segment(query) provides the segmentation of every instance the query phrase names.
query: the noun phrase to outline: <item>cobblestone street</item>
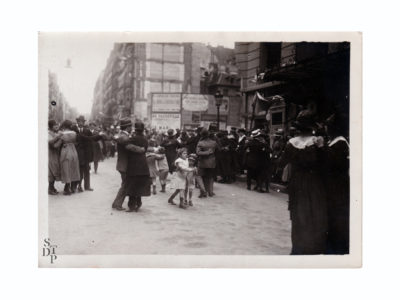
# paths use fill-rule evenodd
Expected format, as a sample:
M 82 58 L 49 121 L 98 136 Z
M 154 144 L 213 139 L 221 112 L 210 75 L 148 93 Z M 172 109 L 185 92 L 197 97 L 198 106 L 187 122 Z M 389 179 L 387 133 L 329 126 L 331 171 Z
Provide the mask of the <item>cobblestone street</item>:
M 49 197 L 49 231 L 51 240 L 58 246 L 58 253 L 67 255 L 90 254 L 193 254 L 216 255 L 282 255 L 289 254 L 291 249 L 289 216 L 287 208 L 287 195 L 274 192 L 263 194 L 246 190 L 244 183 L 226 184 L 215 184 L 216 197 L 199 199 L 197 189 L 194 194 L 194 206 L 184 210 L 166 203 L 172 190 L 167 187 L 167 192 L 143 198 L 143 206 L 138 213 L 112 210 L 111 206 L 120 184 L 120 174 L 115 170 L 116 158 L 112 158 L 99 163 L 99 174 L 91 174 L 91 184 L 95 191 L 74 194 L 70 196 L 58 195 Z M 62 186 L 59 182 L 55 187 L 62 192 Z M 123 206 L 127 207 L 127 197 Z M 157 190 L 161 189 L 157 182 Z

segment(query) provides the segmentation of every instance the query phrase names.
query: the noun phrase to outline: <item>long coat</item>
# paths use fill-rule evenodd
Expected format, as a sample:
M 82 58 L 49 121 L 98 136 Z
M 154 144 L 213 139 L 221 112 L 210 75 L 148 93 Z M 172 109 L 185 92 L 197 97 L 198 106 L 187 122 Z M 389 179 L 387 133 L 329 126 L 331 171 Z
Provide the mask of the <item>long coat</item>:
M 150 188 L 151 182 L 149 168 L 147 162 L 145 153 L 140 153 L 129 151 L 128 158 L 127 181 L 127 194 L 130 196 L 150 196 Z M 142 135 L 138 134 L 131 138 L 130 143 L 137 146 L 142 147 L 147 151 L 148 145 L 148 140 Z
M 216 141 L 209 138 L 207 138 L 199 141 L 196 148 L 196 153 L 199 157 L 199 161 L 198 166 L 199 168 L 212 169 L 216 168 L 216 158 L 215 154 L 217 150 L 218 152 L 219 147 Z
M 257 139 L 251 139 L 246 145 L 245 147 L 246 151 L 245 158 L 245 165 L 247 168 L 260 170 L 266 167 L 267 163 L 267 150 L 268 150 L 266 145 Z
M 167 159 L 169 167 L 169 171 L 172 173 L 175 169 L 175 167 L 174 163 L 177 157 L 177 148 L 179 148 L 179 143 L 175 137 L 173 136 L 168 136 L 161 144 L 161 146 L 165 148 L 165 152 Z
M 325 185 L 327 190 L 328 210 L 328 254 L 349 254 L 349 229 L 350 207 L 350 189 L 349 166 L 349 146 L 344 137 L 338 137 L 328 144 L 325 150 L 325 166 L 324 171 Z
M 322 177 L 321 168 L 323 161 L 323 150 L 317 147 L 313 141 L 313 137 L 297 137 L 291 139 L 285 148 L 281 160 L 281 165 L 291 164 L 291 177 L 289 183 L 289 206 L 290 216 L 292 223 L 292 254 L 324 254 L 326 250 L 328 223 L 327 200 L 326 192 Z
M 116 168 L 118 171 L 123 173 L 127 172 L 128 166 L 128 158 L 129 152 L 126 148 L 126 145 L 129 143 L 130 139 L 128 133 L 121 131 L 119 135 L 116 140 L 117 144 L 117 152 L 118 152 Z
M 48 154 L 48 176 L 49 182 L 55 181 L 59 181 L 61 176 L 60 163 L 59 161 L 60 157 L 60 148 L 62 144 L 62 141 L 60 137 L 56 137 L 56 133 L 52 131 L 48 131 L 48 147 L 49 145 Z
M 63 183 L 71 183 L 75 181 L 80 181 L 80 176 L 78 156 L 75 146 L 76 138 L 76 133 L 73 131 L 64 131 L 61 138 L 63 142 L 60 155 L 61 175 L 61 179 Z
M 76 149 L 78 154 L 79 160 L 79 164 L 82 166 L 88 164 L 93 161 L 93 141 L 97 141 L 101 139 L 101 135 L 94 135 L 90 130 L 88 127 L 79 128 L 77 125 L 74 129 L 74 130 L 77 134 L 76 143 Z

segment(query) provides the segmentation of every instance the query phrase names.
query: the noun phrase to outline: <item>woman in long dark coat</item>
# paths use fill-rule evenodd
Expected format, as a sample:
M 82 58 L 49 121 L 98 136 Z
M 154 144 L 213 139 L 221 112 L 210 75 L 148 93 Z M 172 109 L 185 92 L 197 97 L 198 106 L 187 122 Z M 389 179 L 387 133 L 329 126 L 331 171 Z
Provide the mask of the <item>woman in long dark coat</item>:
M 335 116 L 335 121 L 328 125 L 328 135 L 331 137 L 326 146 L 325 171 L 325 182 L 327 191 L 328 205 L 328 245 L 327 254 L 349 254 L 349 235 L 350 191 L 349 164 L 349 145 L 344 135 L 343 125 Z
M 178 149 L 180 145 L 177 139 L 174 135 L 172 129 L 167 130 L 168 137 L 162 141 L 161 146 L 165 148 L 166 158 L 167 156 L 167 161 L 169 166 L 169 170 L 171 174 L 174 172 L 176 168 L 174 163 L 177 158 L 177 149 Z
M 300 133 L 299 137 L 291 138 L 286 146 L 281 158 L 280 165 L 291 164 L 291 177 L 289 183 L 289 208 L 292 225 L 292 250 L 291 254 L 324 254 L 326 250 L 328 224 L 327 209 L 327 198 L 322 177 L 321 166 L 323 162 L 323 139 L 312 135 L 313 120 L 310 111 L 301 111 L 297 117 L 296 126 Z
M 247 170 L 247 189 L 251 191 L 251 184 L 253 179 L 257 180 L 256 181 L 256 185 L 254 189 L 261 193 L 265 192 L 262 187 L 263 185 L 263 171 L 265 170 L 267 163 L 267 151 L 266 146 L 263 142 L 262 132 L 259 130 L 255 130 L 245 146 L 245 166 Z
M 128 208 L 129 206 L 129 212 L 136 211 L 142 206 L 141 196 L 150 196 L 150 191 L 151 181 L 149 169 L 146 158 L 146 154 L 144 153 L 129 152 L 128 157 L 127 184 L 127 194 L 129 197 Z M 135 123 L 135 136 L 132 137 L 130 141 L 131 144 L 142 147 L 147 151 L 148 146 L 148 142 L 143 133 L 144 129 L 144 124 L 139 122 Z

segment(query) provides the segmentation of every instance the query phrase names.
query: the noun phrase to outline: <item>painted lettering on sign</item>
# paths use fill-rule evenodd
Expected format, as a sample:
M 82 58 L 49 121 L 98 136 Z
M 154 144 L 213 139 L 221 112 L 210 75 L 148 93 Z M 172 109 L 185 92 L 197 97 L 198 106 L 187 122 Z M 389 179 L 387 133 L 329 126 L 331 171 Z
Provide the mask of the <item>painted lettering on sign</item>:
M 181 95 L 179 94 L 153 94 L 152 101 L 152 111 L 155 112 L 180 112 L 180 107 Z
M 198 111 L 200 112 L 207 111 L 209 104 L 208 95 L 196 94 L 183 94 L 182 99 L 182 106 L 184 110 L 189 111 Z

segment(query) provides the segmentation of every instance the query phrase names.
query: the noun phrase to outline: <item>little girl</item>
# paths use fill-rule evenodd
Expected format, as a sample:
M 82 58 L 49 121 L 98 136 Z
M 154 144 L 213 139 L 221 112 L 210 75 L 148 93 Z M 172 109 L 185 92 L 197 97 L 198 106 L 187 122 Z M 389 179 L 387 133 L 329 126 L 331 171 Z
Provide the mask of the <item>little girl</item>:
M 180 201 L 179 208 L 185 209 L 187 207 L 183 204 L 186 202 L 186 197 L 185 192 L 187 185 L 187 176 L 188 172 L 194 171 L 194 168 L 189 167 L 187 151 L 185 148 L 181 148 L 177 151 L 178 159 L 176 159 L 174 164 L 177 169 L 176 176 L 174 182 L 174 186 L 177 190 L 171 196 L 168 201 L 171 204 L 175 204 L 172 199 L 179 193 L 180 195 Z
M 156 192 L 156 179 L 157 175 L 156 162 L 156 155 L 155 150 L 153 147 L 149 147 L 147 150 L 146 154 L 146 158 L 149 170 L 151 180 L 152 180 L 153 193 L 155 196 Z
M 156 152 L 157 156 L 156 157 L 156 166 L 159 179 L 162 188 L 160 192 L 166 193 L 165 187 L 166 189 L 166 180 L 168 175 L 169 169 L 168 163 L 165 154 L 165 148 L 160 146 Z

